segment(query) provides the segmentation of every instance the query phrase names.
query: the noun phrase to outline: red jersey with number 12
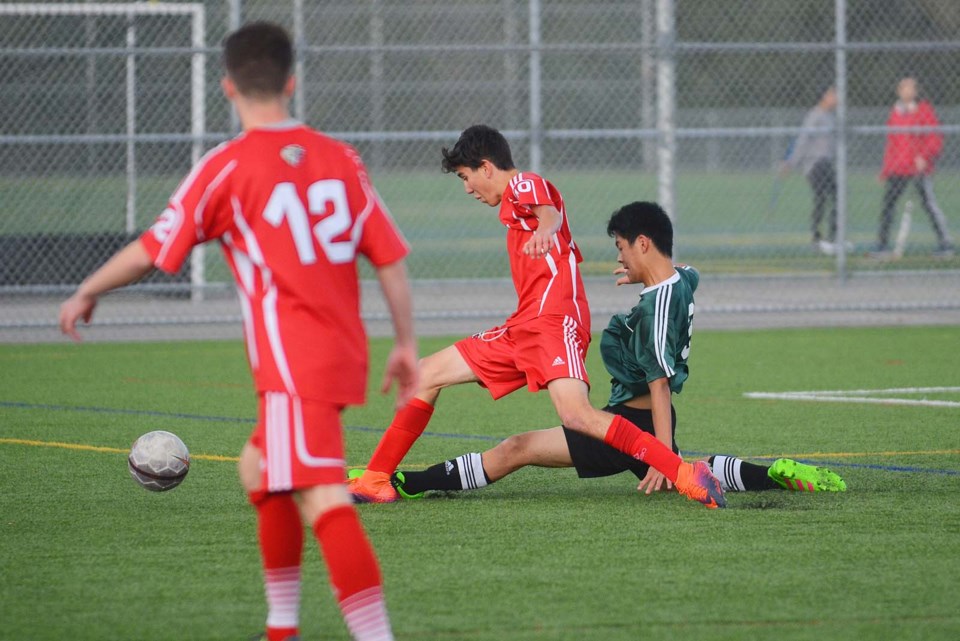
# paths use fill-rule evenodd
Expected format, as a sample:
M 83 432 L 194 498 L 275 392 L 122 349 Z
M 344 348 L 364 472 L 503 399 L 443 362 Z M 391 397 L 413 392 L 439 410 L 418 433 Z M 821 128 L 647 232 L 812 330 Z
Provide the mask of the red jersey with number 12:
M 518 309 L 505 321 L 506 326 L 516 325 L 544 315 L 570 315 L 588 334 L 590 330 L 590 313 L 578 265 L 582 261 L 582 257 L 572 238 L 562 197 L 556 187 L 542 177 L 530 172 L 521 172 L 512 178 L 502 197 L 499 214 L 501 222 L 507 227 L 507 249 L 510 259 L 511 274 L 518 297 Z M 529 241 L 539 222 L 532 209 L 535 205 L 552 205 L 562 216 L 561 227 L 553 237 L 554 247 L 543 257 L 531 257 L 523 254 L 523 247 Z
M 250 130 L 210 151 L 182 182 L 163 213 L 141 239 L 157 267 L 168 272 L 177 272 L 195 245 L 218 238 L 236 281 L 242 311 L 247 353 L 258 392 L 282 391 L 295 396 L 346 405 L 364 402 L 367 370 L 367 342 L 361 316 L 356 255 L 364 255 L 375 267 L 393 263 L 408 254 L 407 245 L 369 181 L 365 168 L 355 149 L 292 120 L 278 125 Z

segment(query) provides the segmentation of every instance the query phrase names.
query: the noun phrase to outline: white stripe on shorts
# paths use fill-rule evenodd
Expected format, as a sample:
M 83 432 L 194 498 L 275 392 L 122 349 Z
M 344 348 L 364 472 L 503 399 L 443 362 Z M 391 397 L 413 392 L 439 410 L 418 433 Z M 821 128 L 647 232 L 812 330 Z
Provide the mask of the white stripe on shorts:
M 285 491 L 292 489 L 292 467 L 291 458 L 289 397 L 285 393 L 266 392 L 266 409 L 265 424 L 266 438 L 267 482 L 268 492 Z
M 583 380 L 584 376 L 582 357 L 579 348 L 578 336 L 576 331 L 577 327 L 576 321 L 571 316 L 565 316 L 563 324 L 564 328 L 564 341 L 566 349 L 568 369 L 568 373 L 571 378 Z

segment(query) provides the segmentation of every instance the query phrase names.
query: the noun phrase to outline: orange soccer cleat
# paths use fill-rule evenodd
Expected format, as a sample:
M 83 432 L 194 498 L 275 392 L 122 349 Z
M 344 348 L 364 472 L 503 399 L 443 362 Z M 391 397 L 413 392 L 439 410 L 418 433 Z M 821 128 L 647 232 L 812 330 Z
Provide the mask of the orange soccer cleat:
M 709 467 L 704 461 L 698 461 L 693 464 L 682 462 L 678 470 L 678 475 L 675 485 L 678 491 L 689 499 L 698 501 L 710 509 L 723 508 L 727 506 L 724 493 L 719 482 L 710 471 Z
M 347 487 L 353 498 L 354 503 L 389 503 L 397 501 L 401 498 L 391 482 L 390 474 L 365 470 L 353 470 L 348 476 Z

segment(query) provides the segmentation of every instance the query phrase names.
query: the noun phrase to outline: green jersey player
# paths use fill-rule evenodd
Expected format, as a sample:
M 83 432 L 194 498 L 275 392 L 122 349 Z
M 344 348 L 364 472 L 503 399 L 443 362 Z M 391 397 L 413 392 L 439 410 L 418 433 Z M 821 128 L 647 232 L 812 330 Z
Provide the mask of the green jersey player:
M 656 203 L 636 202 L 623 207 L 612 215 L 607 230 L 618 250 L 617 285 L 644 284 L 637 303 L 628 313 L 613 315 L 601 338 L 601 357 L 611 377 L 610 397 L 604 411 L 620 415 L 679 452 L 675 440 L 676 417 L 670 394 L 680 392 L 689 375 L 688 366 L 695 308 L 694 293 L 699 282 L 699 273 L 691 267 L 672 264 L 673 230 L 669 217 Z M 403 498 L 415 498 L 430 490 L 461 490 L 481 488 L 525 466 L 574 467 L 581 478 L 602 477 L 630 470 L 639 480 L 638 490 L 648 493 L 673 486 L 659 471 L 605 443 L 561 426 L 513 435 L 484 453 L 467 453 L 419 472 L 397 471 L 391 480 Z M 780 458 L 770 467 L 748 463 L 731 456 L 710 457 L 711 468 L 726 492 L 780 488 L 809 491 L 844 491 L 844 481 L 831 471 Z

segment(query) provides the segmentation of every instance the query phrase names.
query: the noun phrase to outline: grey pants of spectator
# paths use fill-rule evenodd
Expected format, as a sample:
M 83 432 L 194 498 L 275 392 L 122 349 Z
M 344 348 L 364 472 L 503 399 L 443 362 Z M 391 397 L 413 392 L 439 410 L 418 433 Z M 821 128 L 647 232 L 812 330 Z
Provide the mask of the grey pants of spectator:
M 811 168 L 806 177 L 813 193 L 813 209 L 811 214 L 812 236 L 814 242 L 821 240 L 820 226 L 829 201 L 830 208 L 828 241 L 835 242 L 837 227 L 837 215 L 836 202 L 837 184 L 834 164 L 832 160 L 824 158 L 817 161 Z
M 937 236 L 940 248 L 945 249 L 953 246 L 947 227 L 946 219 L 935 198 L 932 187 L 932 181 L 929 175 L 922 174 L 910 176 L 892 176 L 888 177 L 885 188 L 878 240 L 880 250 L 888 247 L 890 229 L 893 221 L 893 214 L 896 203 L 908 185 L 913 182 L 920 197 L 923 208 L 929 216 L 932 225 Z

